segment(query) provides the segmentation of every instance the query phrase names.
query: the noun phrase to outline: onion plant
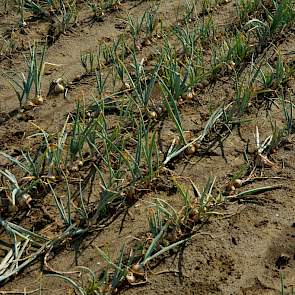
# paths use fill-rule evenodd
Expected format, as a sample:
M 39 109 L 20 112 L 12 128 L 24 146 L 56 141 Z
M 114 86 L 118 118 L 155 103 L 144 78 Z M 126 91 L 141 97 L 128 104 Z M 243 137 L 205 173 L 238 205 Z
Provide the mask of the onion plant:
M 219 2 L 216 0 L 202 0 L 202 12 L 203 14 L 207 14 L 211 13 L 213 9 L 216 5 Z
M 110 74 L 109 72 L 103 79 L 103 75 L 101 70 L 99 69 L 95 71 L 96 83 L 96 87 L 98 95 L 98 98 L 101 99 L 103 95 L 106 84 L 106 82 Z
M 197 38 L 198 36 L 198 28 L 196 28 L 190 29 L 187 23 L 186 26 L 184 28 L 180 26 L 176 26 L 173 28 L 173 32 L 174 34 L 181 43 L 185 55 L 190 56 L 192 56 L 194 52 L 195 47 Z
M 256 35 L 259 40 L 259 42 L 262 47 L 266 46 L 267 42 L 272 38 L 272 39 L 276 36 L 283 30 L 288 27 L 294 24 L 295 16 L 295 12 L 290 1 L 288 0 L 284 0 L 279 2 L 273 0 L 274 11 L 272 12 L 266 9 L 267 20 L 263 21 L 258 19 L 253 19 L 247 22 L 247 27 L 248 25 L 250 31 L 254 31 Z
M 123 39 L 119 38 L 115 40 L 114 41 L 111 45 L 106 45 L 108 44 L 104 43 L 99 47 L 100 55 L 101 56 L 105 59 L 104 60 L 105 65 L 111 64 L 115 64 L 117 60 L 118 52 L 119 47 L 120 49 L 120 43 L 123 41 L 121 40 Z
M 184 130 L 182 124 L 182 122 L 178 108 L 173 94 L 169 88 L 162 79 L 160 79 L 163 96 L 163 102 L 167 111 L 170 117 L 174 123 L 178 131 L 179 135 L 181 139 L 181 143 L 185 144 L 187 143 L 184 134 Z
M 197 29 L 198 33 L 198 37 L 200 38 L 201 45 L 203 46 L 207 45 L 210 40 L 214 39 L 216 29 L 215 26 L 212 15 L 207 17 L 203 17 L 203 18 L 199 20 L 199 24 Z
M 249 20 L 249 16 L 256 11 L 262 6 L 262 4 L 261 0 L 236 0 L 236 7 L 238 16 L 241 23 L 245 23 L 244 22 Z
M 17 96 L 19 102 L 20 108 L 27 102 L 30 97 L 31 89 L 34 84 L 35 90 L 35 98 L 42 97 L 41 86 L 45 59 L 46 47 L 44 46 L 42 50 L 40 60 L 38 60 L 37 53 L 37 47 L 35 43 L 30 49 L 30 54 L 29 59 L 26 59 L 27 70 L 27 74 L 22 73 L 18 73 L 14 71 L 5 73 L 9 80 L 9 82 L 12 86 Z
M 14 174 L 13 174 L 8 170 L 0 170 L 0 174 L 6 178 L 9 182 L 9 189 L 11 196 L 8 195 L 8 197 L 10 201 L 13 206 L 16 206 L 18 201 L 17 199 L 23 194 L 23 192 L 19 184 L 18 183 L 17 179 Z
M 81 64 L 84 69 L 86 74 L 91 74 L 95 73 L 95 70 L 100 67 L 101 62 L 100 55 L 100 51 L 90 51 L 86 52 L 81 52 L 80 55 L 80 60 Z
M 281 104 L 285 126 L 285 131 L 286 129 L 287 136 L 294 133 L 295 131 L 295 120 L 293 114 L 295 106 L 295 105 L 291 99 L 291 95 L 289 102 L 286 98 L 283 92 L 283 90 L 279 95 L 279 97 Z
M 235 65 L 239 65 L 246 60 L 246 59 L 251 51 L 250 48 L 249 43 L 246 36 L 243 34 L 239 32 L 237 32 L 234 37 L 230 44 L 228 44 L 228 49 L 226 58 L 226 62 L 232 61 Z
M 250 80 L 247 85 L 246 83 L 241 81 L 243 79 L 238 79 L 237 75 L 235 78 L 235 94 L 236 104 L 238 108 L 238 113 L 241 115 L 247 110 L 252 98 L 255 94 L 254 93 L 253 86 Z
M 163 59 L 161 55 L 148 76 L 147 75 L 144 68 L 144 59 L 138 62 L 136 53 L 134 51 L 131 56 L 132 60 L 132 67 L 134 72 L 133 76 L 122 61 L 121 63 L 122 67 L 134 92 L 134 97 L 135 103 L 139 105 L 140 108 L 147 110 L 148 105 L 150 101 L 152 92 L 157 80 L 158 73 L 162 65 Z
M 76 23 L 77 13 L 76 0 L 60 0 L 60 3 L 59 14 L 56 14 L 56 18 L 58 25 L 59 23 L 59 28 L 60 32 L 64 33 L 71 27 Z
M 20 15 L 19 25 L 20 27 L 24 27 L 26 24 L 26 23 L 24 19 L 24 6 L 26 1 L 24 0 L 16 0 L 16 3 L 18 11 Z
M 154 177 L 160 166 L 160 162 L 159 155 L 158 147 L 156 141 L 156 131 L 155 129 L 152 133 L 150 137 L 149 135 L 148 130 L 144 130 L 144 138 L 142 145 L 143 152 L 144 158 L 146 165 L 146 171 L 147 169 L 145 180 L 151 181 Z M 138 138 L 140 142 L 143 140 Z
M 188 79 L 190 71 L 190 67 L 183 69 L 182 65 L 178 58 L 176 54 L 173 50 L 168 42 L 166 42 L 166 46 L 163 50 L 163 62 L 162 73 L 161 78 L 166 87 L 171 93 L 171 97 L 176 101 L 178 101 L 182 94 L 186 92 L 189 87 L 188 83 Z
M 100 21 L 104 20 L 102 18 L 104 15 L 104 9 L 101 1 L 90 1 L 88 0 L 87 3 L 87 4 L 91 11 L 93 15 L 92 16 L 92 20 L 96 21 Z
M 156 30 L 158 24 L 158 20 L 156 17 L 156 12 L 158 8 L 158 7 L 153 8 L 155 9 L 148 10 L 145 14 L 145 38 L 151 38 L 153 34 Z
M 49 17 L 49 13 L 48 13 L 41 4 L 46 5 L 46 6 L 44 7 L 49 8 L 52 3 L 52 1 L 43 1 L 46 3 L 42 4 L 39 1 L 27 0 L 25 0 L 24 4 L 24 8 L 34 14 L 38 16 L 39 17 L 43 17 L 47 18 Z
M 146 17 L 146 13 L 144 13 L 142 17 L 137 20 L 134 20 L 129 14 L 127 20 L 125 21 L 129 27 L 130 32 L 134 45 L 137 40 L 138 40 L 139 34 L 142 30 L 144 22 Z
M 188 23 L 195 19 L 198 13 L 197 4 L 196 6 L 196 1 L 188 1 L 186 0 L 185 3 L 185 11 L 183 17 L 184 22 L 187 23 Z
M 285 290 L 284 277 L 283 273 L 280 273 L 280 295 L 295 295 L 295 290 L 293 286 L 290 289 L 290 294 L 289 292 Z

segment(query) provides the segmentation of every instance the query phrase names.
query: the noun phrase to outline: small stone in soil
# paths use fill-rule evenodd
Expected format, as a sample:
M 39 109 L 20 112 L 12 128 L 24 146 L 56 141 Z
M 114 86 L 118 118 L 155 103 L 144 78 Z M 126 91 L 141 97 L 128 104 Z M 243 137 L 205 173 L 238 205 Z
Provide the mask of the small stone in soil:
M 275 264 L 278 269 L 284 268 L 289 262 L 290 258 L 291 257 L 287 254 L 281 254 L 276 261 L 276 263 Z

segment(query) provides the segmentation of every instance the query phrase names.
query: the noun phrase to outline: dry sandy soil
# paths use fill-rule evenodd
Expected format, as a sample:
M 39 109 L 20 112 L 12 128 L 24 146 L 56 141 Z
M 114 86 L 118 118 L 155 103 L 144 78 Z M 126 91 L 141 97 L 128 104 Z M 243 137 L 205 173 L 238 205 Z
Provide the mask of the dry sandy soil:
M 267 155 L 271 164 L 260 167 L 251 165 L 243 180 L 251 175 L 252 181 L 247 181 L 241 188 L 237 188 L 238 192 L 277 184 L 276 188 L 249 197 L 231 198 L 218 206 L 206 221 L 196 225 L 191 239 L 181 246 L 166 253 L 146 269 L 146 276 L 141 285 L 132 285 L 125 281 L 114 293 L 129 294 L 280 294 L 282 274 L 285 293 L 291 295 L 291 288 L 295 286 L 295 138 L 292 133 Z M 255 162 L 255 132 L 258 125 L 261 140 L 272 134 L 270 115 L 278 126 L 283 126 L 282 110 L 276 103 L 267 109 L 254 103 L 251 110 L 243 115 L 243 123 L 237 128 L 233 128 L 222 142 L 222 149 L 217 145 L 206 153 L 197 153 L 180 157 L 167 166 L 165 171 L 159 174 L 152 185 L 142 192 L 127 206 L 128 210 L 119 210 L 119 214 L 112 213 L 103 225 L 93 226 L 84 236 L 66 240 L 61 246 L 53 250 L 46 259 L 48 265 L 44 265 L 44 254 L 18 274 L 0 283 L 0 294 L 76 294 L 73 288 L 59 278 L 46 276 L 50 273 L 61 273 L 71 276 L 78 266 L 85 266 L 91 269 L 98 275 L 106 264 L 96 248 L 106 248 L 111 258 L 116 259 L 121 245 L 125 242 L 128 248 L 137 239 L 146 239 L 148 230 L 147 207 L 157 197 L 177 207 L 181 207 L 181 197 L 174 184 L 173 178 L 191 191 L 191 180 L 199 187 L 203 187 L 210 176 L 216 177 L 215 193 L 223 192 L 232 175 L 238 172 L 245 163 L 245 147 L 249 152 L 250 163 Z M 29 136 L 41 130 L 54 134 L 61 130 L 68 114 L 74 112 L 78 101 L 86 105 L 91 103 L 96 84 L 94 75 L 84 75 L 80 60 L 81 52 L 93 49 L 104 42 L 110 44 L 121 35 L 128 34 L 128 27 L 124 21 L 128 16 L 137 18 L 150 8 L 158 5 L 157 15 L 167 33 L 177 22 L 181 26 L 180 15 L 184 14 L 186 1 L 177 0 L 147 1 L 123 1 L 119 6 L 105 14 L 100 21 L 92 20 L 89 8 L 83 0 L 77 1 L 78 15 L 75 25 L 49 43 L 46 58 L 47 62 L 62 65 L 45 70 L 42 87 L 43 93 L 47 93 L 51 81 L 63 76 L 69 86 L 66 99 L 62 94 L 46 98 L 43 104 L 24 110 L 20 108 L 16 96 L 5 75 L 0 75 L 0 150 L 15 157 L 21 156 L 21 151 L 35 150 L 40 139 Z M 7 12 L 0 0 L 0 27 L 2 51 L 0 57 L 0 68 L 2 73 L 14 69 L 19 72 L 25 71 L 24 55 L 28 53 L 32 40 L 44 41 L 50 29 L 50 23 L 42 18 L 34 17 L 26 11 L 27 27 L 20 29 L 17 25 L 20 16 L 8 5 Z M 203 129 L 211 110 L 224 103 L 234 99 L 236 91 L 232 73 L 225 73 L 197 92 L 192 100 L 183 100 L 179 105 L 184 128 L 196 136 Z M 7 192 L 4 188 L 0 193 L 1 202 L 0 217 L 51 238 L 61 233 L 64 226 L 54 205 L 52 193 L 32 193 L 33 200 L 29 207 L 23 207 L 9 211 L 3 201 Z M 235 1 L 223 1 L 210 11 L 219 33 L 214 42 L 218 43 L 223 37 L 222 32 L 231 32 L 237 24 L 237 15 Z M 295 38 L 294 27 L 282 33 L 274 45 L 283 56 L 286 63 L 294 67 Z M 170 120 L 164 120 L 154 128 L 162 128 L 161 138 L 163 151 L 167 151 L 177 131 Z M 161 38 L 156 38 L 140 48 L 139 56 L 146 57 L 151 65 L 157 49 L 164 45 Z M 85 189 L 94 200 L 100 194 L 101 186 L 97 177 L 92 186 Z M 3 157 L 0 160 L 0 169 L 9 169 L 19 173 L 12 163 Z M 285 87 L 294 99 L 294 78 L 290 77 Z M 270 59 L 273 47 L 268 47 L 258 54 Z M 105 115 L 109 122 L 116 122 L 116 114 L 111 113 Z M 1 241 L 10 241 L 4 231 L 0 228 Z M 87 175 L 89 164 L 85 164 L 79 175 Z M 0 262 L 7 252 L 0 244 Z M 197 5 L 195 13 L 201 15 L 201 5 Z M 5 47 L 9 41 L 14 44 L 9 50 Z M 204 58 L 210 63 L 210 52 Z M 65 189 L 56 187 L 61 195 Z M 112 86 L 108 85 L 107 93 L 112 91 Z M 76 185 L 74 181 L 70 185 L 73 190 Z M 158 94 L 156 90 L 154 96 L 155 102 Z M 73 179 L 78 177 L 73 171 Z M 80 282 L 74 273 L 73 278 Z M 192 19 L 192 25 L 198 20 Z

